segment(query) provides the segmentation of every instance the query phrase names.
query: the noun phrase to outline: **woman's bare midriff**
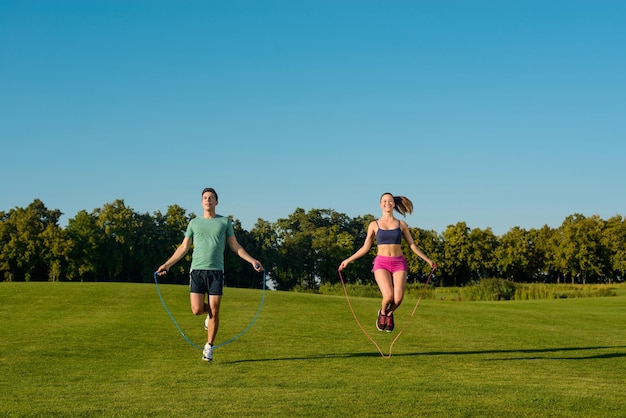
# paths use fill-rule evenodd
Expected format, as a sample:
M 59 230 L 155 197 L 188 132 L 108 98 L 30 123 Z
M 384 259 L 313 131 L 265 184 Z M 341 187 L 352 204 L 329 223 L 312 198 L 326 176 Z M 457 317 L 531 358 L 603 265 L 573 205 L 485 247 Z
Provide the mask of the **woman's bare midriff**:
M 401 244 L 382 244 L 377 246 L 377 255 L 392 257 L 405 255 L 403 253 Z

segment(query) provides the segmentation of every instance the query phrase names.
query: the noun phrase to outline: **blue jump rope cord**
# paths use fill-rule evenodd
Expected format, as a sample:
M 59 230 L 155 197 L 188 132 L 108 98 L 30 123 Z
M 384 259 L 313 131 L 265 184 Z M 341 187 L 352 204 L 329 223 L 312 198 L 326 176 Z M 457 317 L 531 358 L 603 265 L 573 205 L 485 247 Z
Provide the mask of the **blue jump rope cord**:
M 245 329 L 238 334 L 226 341 L 214 346 L 214 349 L 222 347 L 238 339 L 248 331 L 256 321 L 259 316 L 264 304 L 266 285 L 266 281 L 265 270 L 263 270 L 263 277 L 262 296 L 260 305 L 255 316 Z M 154 277 L 155 285 L 158 295 L 165 310 L 168 314 L 179 332 L 187 342 L 193 347 L 199 349 L 203 349 L 203 347 L 196 344 L 187 337 L 168 308 L 161 294 L 157 278 L 157 272 L 155 272 Z

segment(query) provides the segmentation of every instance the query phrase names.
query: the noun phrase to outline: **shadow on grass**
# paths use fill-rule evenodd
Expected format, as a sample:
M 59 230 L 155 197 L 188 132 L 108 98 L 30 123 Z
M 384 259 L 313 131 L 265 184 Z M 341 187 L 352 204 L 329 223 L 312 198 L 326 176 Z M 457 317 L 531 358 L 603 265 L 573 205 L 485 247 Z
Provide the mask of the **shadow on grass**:
M 343 358 L 378 357 L 382 357 L 380 353 L 376 352 L 366 352 L 362 353 L 350 353 L 332 354 L 332 353 L 307 356 L 283 357 L 270 358 L 252 359 L 245 359 L 223 362 L 219 362 L 223 364 L 254 363 L 254 362 L 295 361 L 309 360 L 332 359 Z
M 626 351 L 622 352 L 601 353 L 590 355 L 577 356 L 573 355 L 569 356 L 552 356 L 547 354 L 552 353 L 567 352 L 574 352 L 598 350 L 615 350 L 626 349 L 626 346 L 595 346 L 593 347 L 573 347 L 526 349 L 503 350 L 451 351 L 440 351 L 392 354 L 391 358 L 410 357 L 439 356 L 454 356 L 477 355 L 504 354 L 508 355 L 515 354 L 546 354 L 545 356 L 536 355 L 534 356 L 521 356 L 484 359 L 486 361 L 534 360 L 577 360 L 606 359 L 626 357 Z M 253 359 L 245 359 L 225 362 L 221 364 L 233 364 L 255 362 L 292 361 L 296 361 L 318 359 L 355 358 L 364 358 L 368 357 L 390 359 L 386 356 L 384 357 L 378 352 L 363 352 L 359 353 L 330 353 L 307 356 L 284 357 Z

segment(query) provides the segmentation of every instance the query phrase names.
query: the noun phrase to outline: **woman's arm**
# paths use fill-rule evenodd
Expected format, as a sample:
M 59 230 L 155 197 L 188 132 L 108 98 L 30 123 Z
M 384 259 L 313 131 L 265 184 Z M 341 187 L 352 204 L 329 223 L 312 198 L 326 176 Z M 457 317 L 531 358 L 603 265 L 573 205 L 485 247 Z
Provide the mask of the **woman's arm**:
M 422 250 L 418 248 L 413 239 L 410 233 L 409 227 L 405 221 L 401 221 L 401 229 L 404 237 L 412 252 L 417 255 L 431 266 L 431 268 L 435 266 L 435 264 L 432 260 L 428 258 Z
M 339 267 L 340 271 L 347 267 L 349 263 L 363 256 L 369 252 L 373 243 L 375 231 L 375 225 L 374 227 L 375 222 L 371 222 L 368 227 L 368 231 L 363 246 L 358 250 L 354 254 L 348 258 L 342 261 Z

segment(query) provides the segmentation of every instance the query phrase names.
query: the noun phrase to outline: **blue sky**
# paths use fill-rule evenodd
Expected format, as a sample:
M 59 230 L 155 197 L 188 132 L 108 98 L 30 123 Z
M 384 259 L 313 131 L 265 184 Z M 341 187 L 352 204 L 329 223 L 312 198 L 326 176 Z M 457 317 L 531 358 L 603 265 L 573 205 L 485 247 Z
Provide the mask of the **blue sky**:
M 383 191 L 410 197 L 416 208 L 406 219 L 410 226 L 443 232 L 447 226 L 464 220 L 470 228 L 490 228 L 500 236 L 516 225 L 523 228 L 558 227 L 568 214 L 599 215 L 606 219 L 626 212 L 624 157 L 626 153 L 626 1 L 394 1 L 344 0 L 292 1 L 0 1 L 0 211 L 26 206 L 38 197 L 50 209 L 61 209 L 63 226 L 81 210 L 91 211 L 119 198 L 139 213 L 165 212 L 173 203 L 200 214 L 200 191 L 207 186 L 216 187 L 220 198 L 218 213 L 235 216 L 249 230 L 259 218 L 272 222 L 290 215 L 296 209 L 333 209 L 352 217 L 380 213 L 378 200 Z

